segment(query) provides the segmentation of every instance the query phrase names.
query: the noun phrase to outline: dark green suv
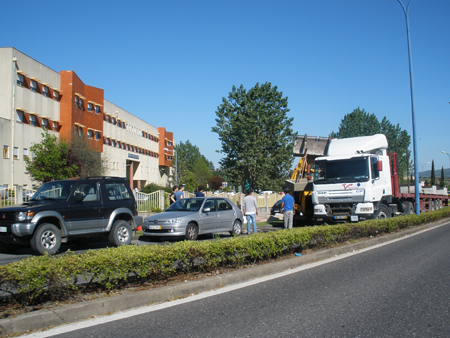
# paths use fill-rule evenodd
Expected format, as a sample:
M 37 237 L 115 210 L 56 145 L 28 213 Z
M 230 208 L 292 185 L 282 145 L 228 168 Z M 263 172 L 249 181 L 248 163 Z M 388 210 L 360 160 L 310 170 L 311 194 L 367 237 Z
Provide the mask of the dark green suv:
M 75 240 L 83 242 L 86 238 L 103 236 L 108 238 L 109 242 L 115 246 L 127 245 L 131 243 L 132 231 L 143 223 L 143 219 L 138 214 L 136 201 L 128 183 L 124 178 L 112 177 L 91 177 L 87 178 L 76 178 L 49 182 L 44 184 L 26 204 L 0 208 L 0 251 L 5 253 L 15 251 L 20 244 L 30 245 L 34 251 L 40 254 L 54 254 L 59 250 L 61 243 Z

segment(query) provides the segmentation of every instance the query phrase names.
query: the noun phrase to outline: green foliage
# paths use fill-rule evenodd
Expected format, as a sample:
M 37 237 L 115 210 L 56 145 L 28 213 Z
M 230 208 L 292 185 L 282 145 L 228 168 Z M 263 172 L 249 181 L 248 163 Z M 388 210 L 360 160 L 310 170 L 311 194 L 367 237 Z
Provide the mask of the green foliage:
M 97 176 L 102 176 L 106 175 L 106 168 L 103 164 L 100 152 L 96 152 L 93 146 L 89 142 L 85 135 L 80 135 L 73 133 L 72 134 L 69 145 L 69 150 L 72 151 L 75 156 L 79 161 L 79 165 L 81 169 L 80 177 Z
M 216 112 L 216 127 L 212 127 L 212 131 L 218 134 L 222 147 L 221 153 L 226 156 L 219 161 L 230 184 L 243 185 L 247 179 L 253 188 L 270 189 L 278 184 L 278 180 L 287 176 L 293 160 L 292 150 L 293 146 L 294 133 L 291 129 L 293 118 L 287 118 L 288 108 L 288 98 L 282 96 L 282 92 L 278 92 L 277 87 L 267 83 L 261 85 L 257 84 L 247 92 L 242 85 L 237 89 L 234 85 L 227 99 L 224 97 Z
M 344 116 L 339 127 L 339 131 L 330 133 L 332 138 L 345 138 L 361 136 L 368 136 L 380 133 L 385 135 L 388 141 L 388 153 L 397 152 L 399 165 L 399 177 L 401 182 L 406 175 L 407 171 L 407 167 L 411 168 L 411 164 L 409 162 L 408 164 L 410 152 L 408 148 L 411 142 L 411 138 L 405 130 L 401 130 L 399 124 L 393 126 L 384 116 L 381 123 L 374 114 L 370 114 L 363 109 L 361 110 L 359 107 L 353 110 L 353 112 Z
M 168 193 L 171 193 L 172 189 L 170 187 L 162 186 L 158 185 L 154 183 L 150 183 L 146 185 L 145 185 L 142 190 L 143 193 L 148 194 L 158 191 L 162 190 Z
M 20 261 L 0 266 L 0 279 L 1 291 L 11 296 L 1 298 L 3 303 L 30 305 L 38 305 L 50 300 L 56 301 L 67 299 L 79 292 L 96 292 L 100 290 L 114 290 L 129 284 L 163 281 L 175 275 L 196 272 L 209 272 L 221 267 L 239 267 L 307 249 L 326 247 L 351 240 L 376 236 L 435 221 L 450 216 L 450 207 L 435 211 L 423 213 L 419 216 L 411 215 L 379 220 L 371 220 L 358 223 L 304 227 L 265 233 L 260 233 L 250 236 L 235 236 L 221 240 L 197 242 L 184 241 L 162 246 L 157 245 L 127 246 L 89 251 L 78 254 L 70 252 L 64 255 L 54 256 L 47 255 L 30 257 Z M 81 280 L 88 282 L 80 285 Z
M 185 143 L 181 142 L 175 146 L 176 156 L 172 162 L 172 167 L 174 168 L 173 173 L 177 171 L 178 179 L 178 184 L 185 184 L 188 191 L 196 191 L 199 185 L 206 186 L 208 178 L 211 176 L 214 169 L 213 163 L 207 160 L 204 155 L 201 154 L 199 148 L 191 144 L 188 139 Z M 171 177 L 171 183 L 174 184 L 176 183 L 175 177 Z
M 431 181 L 431 185 L 436 185 L 436 178 L 435 171 L 434 160 L 432 160 L 431 169 L 431 175 L 430 179 Z
M 31 153 L 34 154 L 33 158 L 25 157 L 26 167 L 26 173 L 30 175 L 33 180 L 41 183 L 45 183 L 50 181 L 69 178 L 79 176 L 81 172 L 79 162 L 73 152 L 68 149 L 68 145 L 63 142 L 58 142 L 57 137 L 49 134 L 46 129 L 42 134 L 42 142 L 33 144 L 30 148 Z
M 440 178 L 439 182 L 439 186 L 441 187 L 444 187 L 445 185 L 444 167 L 442 165 Z

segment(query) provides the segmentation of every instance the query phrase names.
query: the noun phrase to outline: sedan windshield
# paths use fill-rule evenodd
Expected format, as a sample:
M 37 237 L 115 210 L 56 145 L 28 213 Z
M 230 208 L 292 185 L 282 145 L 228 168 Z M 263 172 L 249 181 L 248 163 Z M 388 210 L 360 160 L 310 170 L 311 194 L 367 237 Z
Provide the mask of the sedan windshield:
M 194 212 L 199 211 L 204 200 L 203 198 L 186 198 L 177 201 L 170 206 L 170 207 L 165 210 L 167 211 L 190 211 Z

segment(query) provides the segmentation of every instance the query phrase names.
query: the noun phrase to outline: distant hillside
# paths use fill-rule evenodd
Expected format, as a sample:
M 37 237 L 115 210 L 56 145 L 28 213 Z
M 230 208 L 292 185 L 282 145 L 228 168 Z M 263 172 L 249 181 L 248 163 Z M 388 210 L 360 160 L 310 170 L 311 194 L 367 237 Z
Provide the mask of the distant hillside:
M 430 178 L 431 178 L 431 170 L 426 170 L 428 171 L 419 172 L 419 177 Z M 444 178 L 449 179 L 450 177 L 450 169 L 445 169 L 444 167 Z M 441 169 L 437 170 L 435 170 L 435 172 L 436 178 L 440 178 L 441 174 Z

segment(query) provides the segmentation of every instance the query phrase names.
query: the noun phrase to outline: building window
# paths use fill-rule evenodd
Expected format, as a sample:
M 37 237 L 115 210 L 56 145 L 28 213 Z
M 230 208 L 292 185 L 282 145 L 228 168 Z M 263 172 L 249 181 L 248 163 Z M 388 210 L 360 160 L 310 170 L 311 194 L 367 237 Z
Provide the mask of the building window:
M 48 97 L 49 89 L 47 86 L 43 85 L 42 88 L 42 95 L 46 97 Z
M 97 104 L 95 107 L 95 113 L 98 114 L 100 113 L 100 108 Z
M 17 74 L 17 85 L 22 86 L 24 86 L 24 76 L 21 74 Z
M 42 127 L 48 129 L 48 119 L 44 118 L 42 120 Z
M 113 116 L 112 118 L 112 124 L 115 125 L 116 125 L 116 120 Z
M 92 112 L 93 110 L 93 104 L 92 103 L 88 103 L 88 112 Z
M 28 149 L 27 148 L 23 148 L 23 156 L 24 160 L 26 158 L 28 158 Z
M 77 134 L 78 134 L 78 126 L 76 125 L 74 125 L 74 133 Z
M 30 80 L 31 88 L 31 89 L 33 92 L 37 92 L 37 82 L 34 80 Z
M 110 116 L 108 115 L 106 115 L 106 122 L 110 122 Z
M 92 130 L 88 130 L 87 133 L 87 135 L 88 139 L 94 138 L 93 137 L 93 131 Z
M 58 101 L 59 99 L 59 92 L 55 90 L 53 92 L 53 98 Z
M 84 109 L 83 100 L 82 98 L 79 98 L 79 107 L 83 109 Z
M 19 151 L 18 147 L 14 147 L 13 151 L 13 155 L 14 159 L 18 160 L 19 158 Z
M 74 101 L 76 106 L 78 106 L 78 101 L 79 103 L 78 99 L 79 100 L 78 96 L 75 96 L 75 101 Z
M 16 111 L 16 121 L 19 122 L 23 123 L 24 121 L 24 115 L 23 111 L 17 110 Z
M 3 158 L 9 158 L 9 146 L 5 145 L 3 147 Z
M 37 122 L 36 122 L 37 120 L 35 115 L 30 115 L 30 125 L 35 126 L 37 126 Z
M 110 139 L 108 138 L 106 138 L 106 144 L 108 145 L 112 144 L 110 142 Z
M 78 135 L 81 136 L 83 132 L 83 131 L 82 127 L 79 127 L 78 130 Z
M 116 147 L 116 141 L 114 140 L 112 140 L 112 146 L 115 147 Z
M 58 131 L 58 122 L 53 121 L 52 123 L 53 127 L 54 130 L 57 131 Z
M 97 142 L 100 138 L 100 133 L 99 132 L 95 132 L 95 139 Z

